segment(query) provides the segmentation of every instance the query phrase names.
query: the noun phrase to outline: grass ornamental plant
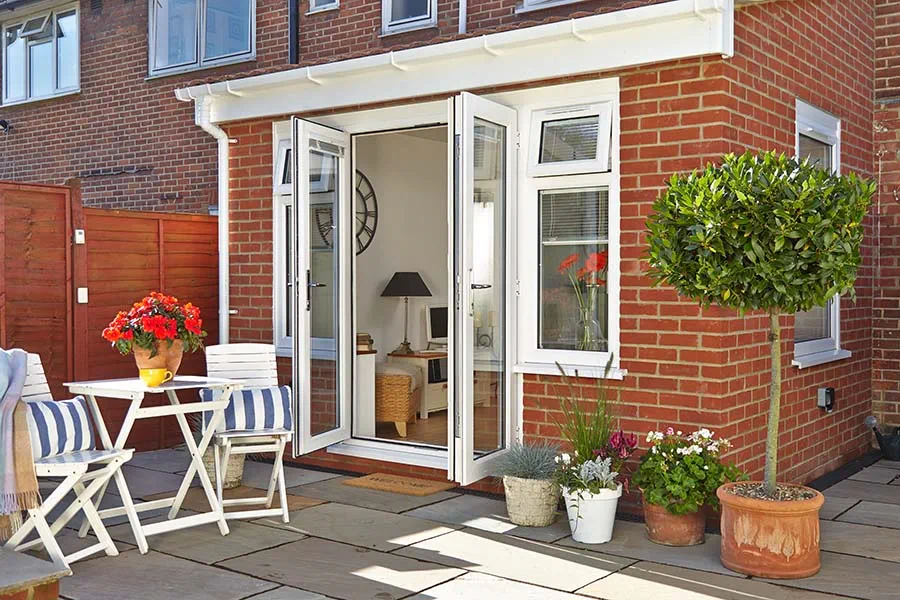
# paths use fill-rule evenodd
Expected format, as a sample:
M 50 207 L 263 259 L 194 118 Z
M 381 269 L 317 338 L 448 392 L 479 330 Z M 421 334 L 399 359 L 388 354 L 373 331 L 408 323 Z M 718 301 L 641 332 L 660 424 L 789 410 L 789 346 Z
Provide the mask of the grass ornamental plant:
M 181 340 L 186 351 L 195 352 L 202 347 L 202 341 L 206 334 L 202 329 L 202 320 L 200 316 L 200 309 L 189 303 L 181 304 L 177 298 L 158 292 L 153 292 L 137 302 L 127 311 L 120 311 L 103 331 L 102 335 L 117 351 L 126 356 L 136 347 L 149 351 L 151 356 L 158 354 L 158 344 L 165 342 L 170 346 L 177 340 Z
M 781 316 L 823 305 L 836 294 L 854 294 L 853 287 L 860 262 L 860 247 L 864 232 L 862 223 L 876 186 L 853 174 L 838 177 L 810 163 L 771 152 L 758 154 L 725 155 L 721 165 L 708 165 L 704 170 L 671 178 L 648 219 L 650 275 L 658 282 L 671 285 L 681 294 L 698 301 L 703 307 L 714 304 L 744 312 L 760 310 L 768 313 L 770 326 L 771 381 L 765 468 L 765 494 L 775 498 L 781 389 Z
M 556 459 L 559 452 L 559 446 L 548 443 L 514 443 L 506 454 L 499 458 L 495 466 L 495 472 L 500 477 L 509 476 L 523 479 L 544 480 L 553 480 L 557 467 Z
M 721 484 L 743 478 L 743 474 L 736 466 L 723 463 L 720 456 L 732 446 L 727 439 L 715 437 L 714 433 L 704 428 L 687 435 L 670 427 L 663 432 L 653 431 L 648 433 L 646 441 L 651 444 L 649 451 L 645 454 L 632 478 L 632 482 L 641 489 L 646 503 L 664 507 L 673 515 L 682 515 L 699 511 L 706 505 L 718 507 L 717 489 Z

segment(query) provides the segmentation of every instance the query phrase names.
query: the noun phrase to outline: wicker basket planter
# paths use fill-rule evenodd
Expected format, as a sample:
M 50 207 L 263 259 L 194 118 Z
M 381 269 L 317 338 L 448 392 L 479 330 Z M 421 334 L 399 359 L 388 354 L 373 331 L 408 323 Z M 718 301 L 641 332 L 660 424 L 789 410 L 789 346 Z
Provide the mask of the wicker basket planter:
M 244 454 L 232 454 L 229 458 L 226 474 L 226 478 L 223 482 L 223 489 L 231 489 L 241 486 L 245 456 Z M 203 456 L 203 462 L 210 480 L 215 484 L 216 479 L 214 459 L 214 451 L 210 447 Z
M 560 491 L 558 485 L 552 480 L 525 479 L 511 476 L 504 476 L 503 480 L 506 498 L 507 508 L 510 520 L 516 525 L 534 527 L 542 527 L 551 525 L 556 520 Z

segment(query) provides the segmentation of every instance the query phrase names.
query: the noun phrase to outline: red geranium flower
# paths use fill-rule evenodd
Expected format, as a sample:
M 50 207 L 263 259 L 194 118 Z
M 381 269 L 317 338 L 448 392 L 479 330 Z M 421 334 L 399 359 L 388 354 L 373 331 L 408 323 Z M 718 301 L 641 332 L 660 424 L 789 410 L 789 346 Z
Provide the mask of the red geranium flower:
M 578 262 L 579 257 L 577 253 L 573 253 L 567 257 L 559 264 L 558 269 L 558 273 L 563 274 L 567 270 L 573 266 Z

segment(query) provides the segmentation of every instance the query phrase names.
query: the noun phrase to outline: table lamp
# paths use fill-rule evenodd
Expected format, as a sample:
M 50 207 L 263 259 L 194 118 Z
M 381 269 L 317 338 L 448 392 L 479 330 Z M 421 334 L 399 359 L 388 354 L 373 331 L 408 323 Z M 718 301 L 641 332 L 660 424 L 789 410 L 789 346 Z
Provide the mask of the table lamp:
M 422 279 L 418 272 L 395 272 L 381 295 L 383 297 L 404 297 L 404 309 L 405 314 L 404 323 L 404 338 L 402 343 L 392 352 L 395 354 L 411 354 L 411 349 L 408 336 L 409 297 L 430 297 L 432 294 Z

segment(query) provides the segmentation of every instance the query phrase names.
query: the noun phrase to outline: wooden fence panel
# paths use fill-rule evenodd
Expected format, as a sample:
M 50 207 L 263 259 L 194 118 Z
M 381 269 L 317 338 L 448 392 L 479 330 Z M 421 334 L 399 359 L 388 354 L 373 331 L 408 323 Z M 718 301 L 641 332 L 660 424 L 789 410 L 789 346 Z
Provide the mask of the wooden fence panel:
M 152 291 L 159 290 L 200 306 L 209 345 L 218 340 L 218 271 L 217 218 L 208 216 L 117 211 L 81 207 L 77 180 L 70 187 L 30 185 L 0 182 L 0 348 L 18 347 L 40 354 L 55 398 L 67 397 L 64 381 L 127 377 L 137 375 L 133 357 L 119 355 L 101 336 L 101 331 L 117 313 Z M 127 445 L 142 450 L 154 449 L 182 441 L 175 420 L 148 419 L 137 422 Z M 113 437 L 119 430 L 128 405 L 120 400 L 101 399 L 101 408 Z M 203 354 L 186 355 L 180 374 L 205 374 Z M 76 288 L 88 287 L 88 304 L 75 303 Z M 85 229 L 86 244 L 73 244 L 74 229 Z M 166 401 L 161 395 L 154 403 Z
M 85 342 L 75 344 L 86 356 L 87 373 L 78 379 L 96 379 L 135 376 L 135 366 L 133 356 L 121 356 L 99 335 L 118 310 L 125 309 L 151 291 L 159 290 L 201 307 L 204 328 L 209 334 L 207 344 L 218 340 L 218 271 L 217 218 L 207 216 L 152 213 L 85 208 L 83 212 L 87 239 L 86 250 L 86 284 L 90 291 Z M 141 450 L 164 447 L 182 440 L 174 419 L 151 419 L 137 423 L 128 444 Z M 118 431 L 127 408 L 126 402 L 105 400 L 103 407 L 110 430 Z M 204 356 L 200 353 L 186 356 L 178 373 L 185 374 L 205 374 Z M 166 402 L 161 395 L 155 402 Z
M 70 190 L 64 187 L 16 184 L 0 182 L 0 348 L 18 347 L 40 355 L 47 374 L 52 393 L 61 398 L 67 393 L 61 384 L 73 375 L 72 355 L 71 270 L 71 251 Z

